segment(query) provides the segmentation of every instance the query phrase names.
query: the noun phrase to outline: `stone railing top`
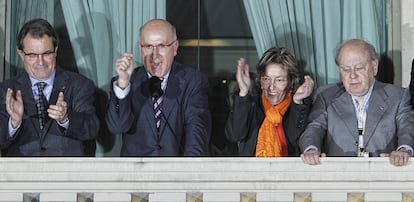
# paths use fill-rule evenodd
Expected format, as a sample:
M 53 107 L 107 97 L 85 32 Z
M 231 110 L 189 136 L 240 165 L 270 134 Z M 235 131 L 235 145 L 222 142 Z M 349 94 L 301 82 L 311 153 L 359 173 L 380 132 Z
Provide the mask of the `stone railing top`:
M 113 158 L 59 158 L 47 157 L 45 158 L 0 158 L 0 190 L 34 190 L 38 191 L 47 190 L 95 191 L 100 190 L 148 191 L 171 190 L 196 191 L 212 189 L 219 190 L 235 190 L 242 191 L 284 189 L 303 191 L 314 190 L 355 190 L 356 188 L 366 190 L 389 190 L 404 182 L 404 189 L 414 190 L 414 165 L 411 161 L 407 166 L 397 167 L 390 164 L 387 158 L 350 158 L 328 157 L 322 159 L 322 164 L 315 166 L 305 165 L 300 158 L 242 158 L 236 157 L 166 158 L 123 158 L 119 157 Z

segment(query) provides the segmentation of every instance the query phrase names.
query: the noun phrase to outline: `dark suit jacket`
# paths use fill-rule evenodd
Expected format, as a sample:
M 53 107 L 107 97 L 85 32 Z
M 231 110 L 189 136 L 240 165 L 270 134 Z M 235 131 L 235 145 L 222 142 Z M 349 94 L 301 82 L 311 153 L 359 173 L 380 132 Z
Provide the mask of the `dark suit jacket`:
M 106 120 L 111 133 L 122 134 L 122 143 L 121 156 L 199 156 L 207 154 L 210 137 L 211 118 L 208 108 L 208 98 L 207 94 L 208 82 L 205 75 L 193 69 L 174 62 L 171 69 L 163 99 L 163 106 L 162 110 L 163 114 L 159 131 L 157 131 L 154 117 L 153 102 L 151 97 L 145 84 L 148 80 L 147 72 L 143 66 L 136 68 L 131 76 L 131 90 L 127 96 L 123 99 L 118 99 L 113 92 L 113 86 L 111 87 L 110 100 L 107 111 Z M 117 80 L 115 76 L 111 83 Z
M 0 85 L 0 146 L 3 156 L 84 156 L 86 151 L 91 148 L 86 148 L 86 144 L 95 138 L 99 129 L 99 123 L 95 113 L 95 109 L 93 103 L 94 85 L 92 81 L 79 74 L 62 70 L 56 67 L 56 73 L 53 88 L 49 102 L 51 104 L 56 104 L 59 92 L 64 91 L 64 99 L 67 103 L 68 107 L 68 111 L 69 125 L 68 129 L 63 128 L 54 120 L 49 118 L 46 122 L 43 130 L 40 129 L 34 97 L 32 91 L 29 75 L 25 72 L 21 73 L 14 78 L 3 82 Z M 14 91 L 21 90 L 24 104 L 24 113 L 21 125 L 13 137 L 9 137 L 8 127 L 9 115 L 6 110 L 6 103 L 5 103 L 7 88 L 13 89 Z
M 258 96 L 250 96 L 240 97 L 236 95 L 233 95 L 234 103 L 229 115 L 225 128 L 226 137 L 230 142 L 238 144 L 238 148 L 239 156 L 254 156 L 256 148 L 258 135 L 259 130 L 265 117 L 265 114 L 261 99 L 260 93 Z M 304 99 L 304 104 L 298 105 L 292 102 L 289 108 L 284 115 L 282 122 L 287 144 L 289 156 L 299 156 L 298 140 L 307 123 L 307 118 L 311 105 L 311 101 L 308 99 Z
M 300 146 L 302 150 L 306 149 L 310 144 L 316 146 L 320 151 L 324 152 L 329 156 L 357 156 L 358 131 L 356 114 L 351 95 L 346 92 L 341 82 L 337 84 L 332 84 L 319 88 L 317 94 L 312 110 L 309 116 L 310 122 L 300 139 Z M 379 156 L 380 153 L 389 153 L 394 150 L 403 145 L 414 147 L 414 114 L 411 108 L 409 91 L 400 87 L 375 81 L 371 96 L 369 97 L 364 138 L 365 149 L 370 152 L 370 156 Z

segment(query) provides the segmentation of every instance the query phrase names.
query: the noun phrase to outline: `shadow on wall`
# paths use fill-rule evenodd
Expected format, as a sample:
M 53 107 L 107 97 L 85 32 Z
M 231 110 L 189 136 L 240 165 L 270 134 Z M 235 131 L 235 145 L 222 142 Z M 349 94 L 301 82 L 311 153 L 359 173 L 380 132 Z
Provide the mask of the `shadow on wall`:
M 97 59 L 95 50 L 106 51 L 112 51 L 111 48 L 94 47 L 93 42 L 97 40 L 88 39 L 88 37 L 94 37 L 93 33 L 97 30 L 91 30 L 92 28 L 86 25 L 87 17 L 83 15 L 77 22 L 77 25 L 82 28 L 86 36 L 78 37 L 72 40 L 71 41 L 65 24 L 57 27 L 56 28 L 60 38 L 60 42 L 59 53 L 57 59 L 57 64 L 61 64 L 61 67 L 66 70 L 79 73 L 79 68 L 85 71 L 88 76 L 97 78 L 99 77 L 98 73 L 105 71 L 107 67 L 99 66 L 97 60 L 101 60 L 99 64 L 108 64 L 108 68 L 112 71 L 112 57 L 103 57 Z M 87 152 L 88 156 L 104 156 L 106 152 L 110 152 L 117 149 L 115 148 L 116 136 L 110 133 L 105 120 L 105 115 L 108 102 L 108 93 L 103 89 L 107 89 L 107 85 L 102 87 L 95 87 L 94 100 L 95 111 L 100 123 L 100 128 L 96 140 L 91 140 L 87 142 Z M 94 19 L 99 18 L 100 23 L 104 23 L 107 25 L 105 33 L 99 34 L 104 38 L 113 36 L 112 35 L 109 22 L 103 14 L 95 13 L 90 15 L 99 15 L 98 17 L 94 17 Z M 82 58 L 75 59 L 74 47 L 78 47 L 75 49 L 81 51 Z M 85 66 L 86 67 L 81 67 L 76 64 L 76 61 L 83 61 Z M 100 147 L 103 154 L 98 154 L 97 143 Z M 119 156 L 119 152 L 118 154 L 109 154 L 112 156 Z M 112 56 L 111 52 L 103 54 Z M 92 67 L 96 67 L 98 69 L 90 68 Z M 99 46 L 103 46 L 102 42 Z M 108 78 L 108 83 L 111 81 Z
M 96 156 L 119 156 L 119 152 L 120 148 L 116 148 L 117 146 L 118 136 L 110 133 L 105 120 L 106 109 L 109 101 L 108 96 L 107 89 L 109 89 L 110 78 L 105 77 L 113 77 L 113 60 L 114 50 L 112 40 L 110 40 L 119 38 L 112 33 L 112 26 L 107 16 L 98 12 L 94 12 L 87 14 L 82 14 L 80 18 L 76 21 L 77 28 L 84 32 L 72 40 L 72 45 L 77 47 L 76 50 L 81 51 L 82 58 L 78 59 L 84 62 L 85 67 L 79 67 L 88 75 L 96 79 L 94 81 L 105 81 L 104 83 L 100 83 L 95 92 L 95 100 L 94 104 L 96 109 L 96 113 L 100 122 L 100 129 L 96 141 L 97 146 L 96 151 Z M 92 27 L 88 23 L 91 19 L 96 26 Z M 106 41 L 106 44 L 101 42 Z
M 116 136 L 112 134 L 109 130 L 105 120 L 106 109 L 109 102 L 109 98 L 107 92 L 99 88 L 96 88 L 94 96 L 95 97 L 94 104 L 94 105 L 96 109 L 96 113 L 99 119 L 100 125 L 100 129 L 97 138 L 97 142 L 102 148 L 102 152 L 108 152 L 114 149 L 116 138 L 115 139 Z
M 395 71 L 395 67 L 394 63 L 390 57 L 386 53 L 382 53 L 379 58 L 379 65 L 377 74 L 376 79 L 381 82 L 393 84 L 394 82 Z M 393 51 L 389 54 L 394 55 L 398 54 L 401 55 L 401 53 L 396 53 L 400 51 Z
M 68 34 L 68 32 L 65 24 L 58 24 L 60 25 L 55 25 L 55 29 L 59 37 L 59 44 L 56 62 L 60 67 L 66 70 L 78 73 L 79 72 L 76 65 L 76 61 L 72 47 Z
M 273 46 L 280 47 L 287 47 L 293 52 L 295 57 L 297 61 L 298 69 L 301 76 L 300 84 L 303 82 L 303 75 L 311 75 L 314 80 L 316 81 L 315 75 L 312 75 L 310 69 L 311 67 L 306 67 L 310 64 L 307 60 L 314 56 L 313 49 L 313 42 L 310 36 L 306 35 L 306 33 L 310 33 L 310 29 L 305 25 L 300 23 L 296 23 L 295 26 L 296 30 L 292 30 L 292 25 L 288 23 L 284 23 L 284 24 L 277 26 L 275 30 L 275 34 L 276 44 Z M 320 76 L 325 76 L 324 74 Z

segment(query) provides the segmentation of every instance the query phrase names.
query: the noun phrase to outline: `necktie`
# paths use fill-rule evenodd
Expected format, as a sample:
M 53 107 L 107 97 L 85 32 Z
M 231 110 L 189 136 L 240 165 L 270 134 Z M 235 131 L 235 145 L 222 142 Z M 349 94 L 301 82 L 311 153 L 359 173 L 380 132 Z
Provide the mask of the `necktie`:
M 358 128 L 362 130 L 364 135 L 366 116 L 366 110 L 364 104 L 364 97 L 358 97 L 356 101 L 357 101 L 358 108 L 357 106 L 358 113 Z
M 364 101 L 364 97 L 359 97 L 356 99 L 357 105 L 358 125 L 358 129 L 359 133 L 358 137 L 358 156 L 361 157 L 369 157 L 369 153 L 365 150 L 364 139 L 365 128 L 366 116 L 366 111 Z
M 154 110 L 154 116 L 156 124 L 157 129 L 159 128 L 161 121 L 161 113 L 163 102 L 163 96 L 159 96 L 161 97 L 154 97 L 154 102 L 153 106 Z
M 47 107 L 47 101 L 45 96 L 43 92 L 44 88 L 46 87 L 47 83 L 43 82 L 39 82 L 35 84 L 37 86 L 38 90 L 38 98 L 36 104 L 37 110 L 40 126 L 41 129 L 43 129 L 45 123 L 46 117 L 47 111 L 46 113 Z

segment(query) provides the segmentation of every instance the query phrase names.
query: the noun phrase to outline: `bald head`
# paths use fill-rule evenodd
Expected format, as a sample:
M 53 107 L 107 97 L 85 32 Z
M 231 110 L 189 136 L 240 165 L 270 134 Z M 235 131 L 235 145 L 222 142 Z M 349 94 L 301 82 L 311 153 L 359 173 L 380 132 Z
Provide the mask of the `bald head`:
M 142 26 L 141 27 L 139 31 L 139 38 L 141 39 L 144 32 L 149 29 L 150 30 L 156 29 L 163 30 L 170 38 L 171 36 L 171 40 L 177 40 L 176 30 L 174 26 L 169 22 L 167 20 L 161 19 L 152 19 L 147 22 Z
M 359 39 L 350 39 L 339 46 L 336 53 L 335 62 L 338 66 L 339 65 L 338 61 L 339 61 L 340 58 L 339 58 L 343 49 L 355 48 L 360 50 L 364 53 L 368 54 L 369 58 L 372 60 L 378 60 L 378 57 L 375 48 L 369 43 L 363 40 Z

